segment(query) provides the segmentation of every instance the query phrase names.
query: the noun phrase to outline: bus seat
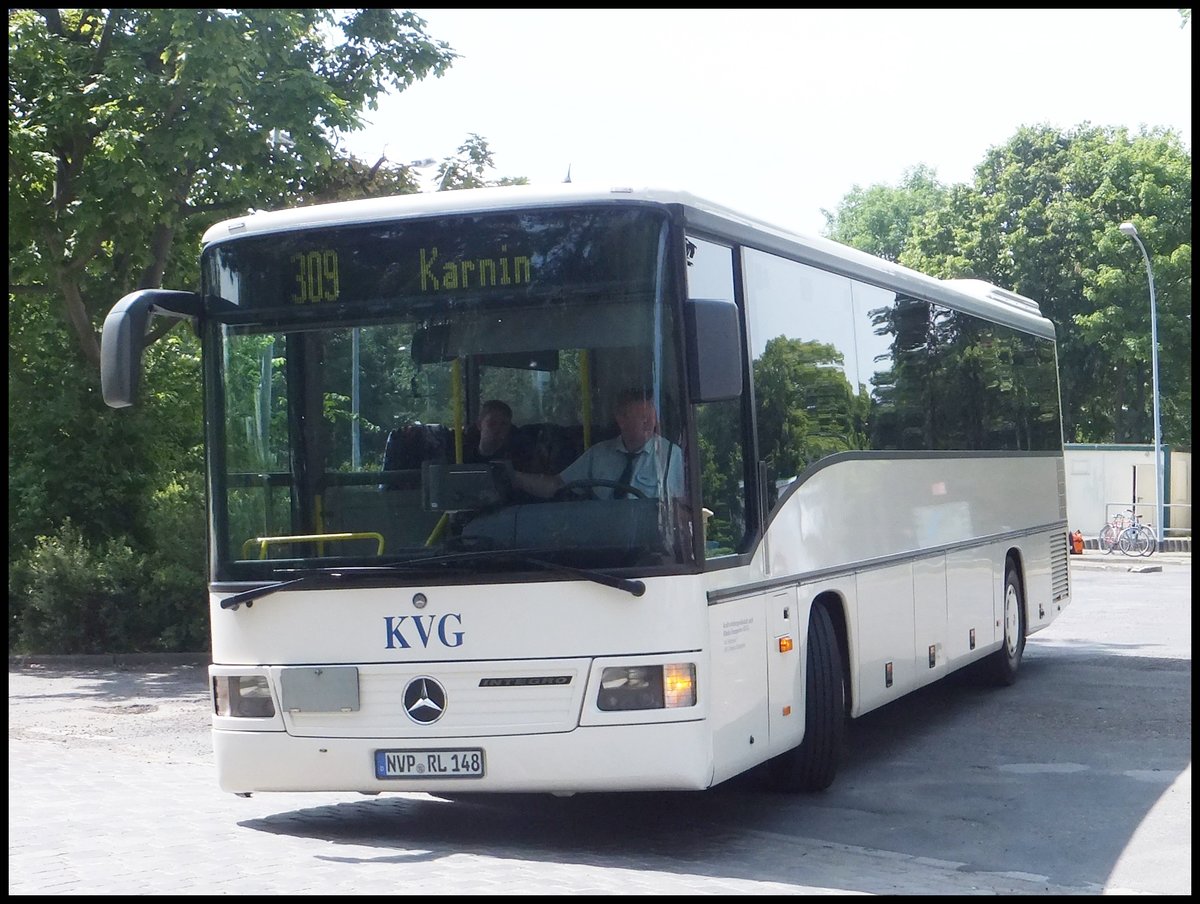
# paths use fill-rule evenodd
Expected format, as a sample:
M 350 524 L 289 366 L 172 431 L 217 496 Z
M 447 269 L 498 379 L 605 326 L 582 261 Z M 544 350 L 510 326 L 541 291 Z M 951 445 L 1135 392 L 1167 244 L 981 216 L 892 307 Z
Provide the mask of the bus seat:
M 566 425 L 547 423 L 528 425 L 534 431 L 535 447 L 539 456 L 540 469 L 543 473 L 558 474 L 585 452 L 583 426 L 578 424 Z M 591 432 L 592 444 L 614 437 L 618 434 L 616 426 L 594 426 Z
M 424 461 L 450 461 L 453 446 L 451 430 L 443 425 L 415 423 L 394 429 L 387 436 L 384 453 L 383 471 L 419 470 Z
M 550 422 L 523 425 L 518 429 L 525 439 L 524 446 L 531 449 L 529 471 L 546 474 L 557 474 L 573 461 L 582 450 L 575 442 L 570 432 L 570 428 Z

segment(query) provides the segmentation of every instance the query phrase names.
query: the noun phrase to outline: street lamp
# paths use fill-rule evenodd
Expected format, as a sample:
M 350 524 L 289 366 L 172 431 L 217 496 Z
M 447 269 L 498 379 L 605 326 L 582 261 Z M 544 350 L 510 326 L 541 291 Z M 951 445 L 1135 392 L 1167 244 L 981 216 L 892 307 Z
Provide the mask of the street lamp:
M 407 164 L 402 165 L 406 168 L 413 169 L 421 169 L 433 166 L 438 162 L 432 158 L 425 158 L 418 160 L 414 160 Z M 439 191 L 443 188 L 451 170 L 448 164 L 447 168 L 442 177 L 436 190 L 434 191 Z
M 1144 258 L 1148 276 L 1151 318 L 1153 410 L 1154 428 L 1154 462 L 1156 486 L 1156 523 L 1155 527 L 1159 548 L 1164 537 L 1164 509 L 1163 472 L 1161 464 L 1161 429 L 1159 399 L 1158 353 L 1156 305 L 1154 281 L 1150 258 L 1138 234 L 1136 227 L 1130 222 L 1122 222 L 1119 227 L 1120 231 L 1129 236 L 1136 242 Z

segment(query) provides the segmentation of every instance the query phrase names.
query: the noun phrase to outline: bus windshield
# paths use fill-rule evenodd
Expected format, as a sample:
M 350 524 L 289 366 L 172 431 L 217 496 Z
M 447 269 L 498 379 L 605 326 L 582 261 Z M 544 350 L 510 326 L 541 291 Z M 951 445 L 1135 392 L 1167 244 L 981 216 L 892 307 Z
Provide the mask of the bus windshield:
M 677 314 L 669 302 L 668 223 L 660 210 L 590 208 L 491 213 L 307 229 L 225 240 L 205 249 L 202 269 L 210 347 L 220 351 L 207 359 L 214 579 L 219 580 L 278 579 L 317 569 L 375 569 L 437 561 L 437 576 L 512 571 L 530 560 L 580 568 L 628 570 L 679 566 L 692 559 L 686 473 Z M 594 447 L 621 442 L 615 417 L 622 392 L 647 400 L 657 413 L 656 439 L 666 451 L 644 464 L 640 484 L 625 491 L 570 465 Z M 480 409 L 494 400 L 507 406 L 514 427 L 500 455 L 480 441 Z M 543 495 L 525 488 L 520 475 L 555 476 L 566 470 L 562 485 Z

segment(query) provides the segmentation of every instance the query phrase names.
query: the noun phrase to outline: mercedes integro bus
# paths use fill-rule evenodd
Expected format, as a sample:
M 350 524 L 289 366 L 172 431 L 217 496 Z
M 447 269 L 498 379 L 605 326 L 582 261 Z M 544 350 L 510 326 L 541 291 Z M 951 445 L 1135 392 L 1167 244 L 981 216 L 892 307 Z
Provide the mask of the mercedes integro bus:
M 682 192 L 561 185 L 427 193 L 251 214 L 213 225 L 203 237 L 200 291 L 138 290 L 114 306 L 103 328 L 103 390 L 111 407 L 134 403 L 148 324 L 158 315 L 189 320 L 202 343 L 208 490 L 212 727 L 219 787 L 240 794 L 274 791 L 572 792 L 706 789 L 755 767 L 779 790 L 820 791 L 834 781 L 847 722 L 967 665 L 1006 685 L 1016 679 L 1027 635 L 1047 627 L 1069 601 L 1068 537 L 1055 332 L 1034 301 L 978 280 L 938 280 L 824 239 L 801 237 Z M 654 404 L 656 441 L 670 449 L 638 492 L 616 492 L 610 477 L 579 479 L 571 463 L 617 437 L 615 399 L 632 389 Z M 480 404 L 505 400 L 528 455 L 521 461 L 472 461 Z M 520 474 L 576 476 L 545 498 L 520 491 Z

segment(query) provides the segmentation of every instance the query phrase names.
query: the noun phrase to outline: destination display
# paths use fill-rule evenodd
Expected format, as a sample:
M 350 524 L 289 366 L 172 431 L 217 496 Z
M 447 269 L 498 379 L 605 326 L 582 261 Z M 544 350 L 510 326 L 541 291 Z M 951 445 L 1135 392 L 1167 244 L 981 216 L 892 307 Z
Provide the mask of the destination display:
M 659 254 L 663 215 L 635 209 L 583 209 L 431 218 L 347 227 L 343 226 L 232 239 L 208 247 L 204 255 L 207 283 L 223 301 L 242 309 L 299 309 L 333 305 L 368 305 L 440 299 L 482 299 L 493 295 L 511 299 L 557 291 L 649 291 L 653 286 Z

